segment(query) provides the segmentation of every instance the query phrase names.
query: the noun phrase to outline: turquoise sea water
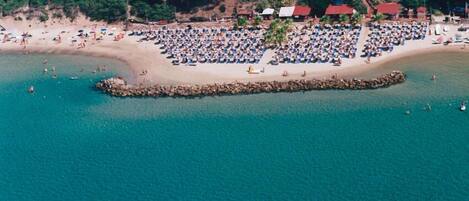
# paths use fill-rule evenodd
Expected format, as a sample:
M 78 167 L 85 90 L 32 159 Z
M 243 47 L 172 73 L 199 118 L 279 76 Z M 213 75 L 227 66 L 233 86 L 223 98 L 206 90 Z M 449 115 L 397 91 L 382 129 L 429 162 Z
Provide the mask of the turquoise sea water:
M 462 54 L 441 53 L 404 59 L 369 73 L 374 74 L 396 69 L 404 70 L 410 78 L 406 83 L 386 89 L 370 91 L 315 91 L 311 92 L 215 97 L 191 99 L 113 98 L 92 89 L 95 81 L 114 74 L 126 75 L 125 65 L 112 60 L 75 56 L 27 55 L 0 55 L 0 200 L 10 201 L 119 200 L 205 200 L 306 200 L 331 201 L 422 200 L 429 201 L 444 200 L 469 201 L 469 113 L 458 111 L 459 102 L 469 98 L 469 56 Z M 42 61 L 46 57 L 57 68 L 58 79 L 52 79 L 50 74 L 42 74 Z M 90 73 L 99 64 L 107 64 L 109 71 L 95 74 Z M 37 91 L 32 95 L 25 92 L 30 85 L 34 85 Z M 438 74 L 437 82 L 429 80 L 434 72 Z M 431 104 L 432 111 L 424 111 L 425 104 Z M 79 80 L 69 80 L 69 76 L 79 76 Z M 412 111 L 411 115 L 404 115 L 406 110 Z

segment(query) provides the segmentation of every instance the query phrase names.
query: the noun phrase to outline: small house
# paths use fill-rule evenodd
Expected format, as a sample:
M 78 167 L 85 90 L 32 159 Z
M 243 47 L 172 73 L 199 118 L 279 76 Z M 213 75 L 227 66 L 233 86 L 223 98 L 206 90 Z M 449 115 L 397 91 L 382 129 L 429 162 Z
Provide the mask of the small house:
M 417 8 L 417 18 L 422 20 L 426 20 L 427 10 L 427 8 L 422 6 L 422 7 Z
M 309 18 L 311 12 L 311 8 L 308 6 L 295 6 L 293 13 L 293 18 L 296 20 L 300 21 L 304 21 L 304 20 Z
M 237 16 L 240 17 L 245 17 L 247 19 L 252 19 L 254 15 L 254 10 L 244 9 L 241 9 L 237 10 Z
M 356 13 L 356 10 L 353 8 L 347 5 L 343 4 L 344 5 L 329 5 L 326 10 L 325 14 L 332 17 L 336 17 L 336 18 L 340 15 L 349 15 L 349 17 L 355 13 Z
M 395 20 L 399 19 L 399 15 L 401 11 L 401 6 L 399 3 L 391 2 L 389 3 L 382 3 L 377 6 L 377 13 L 380 13 L 385 15 L 389 17 L 390 19 Z
M 273 17 L 275 10 L 271 8 L 266 8 L 266 10 L 265 8 L 261 14 L 263 18 L 267 20 L 271 20 Z
M 293 16 L 293 14 L 295 7 L 281 7 L 279 13 L 279 17 L 282 18 L 289 18 Z

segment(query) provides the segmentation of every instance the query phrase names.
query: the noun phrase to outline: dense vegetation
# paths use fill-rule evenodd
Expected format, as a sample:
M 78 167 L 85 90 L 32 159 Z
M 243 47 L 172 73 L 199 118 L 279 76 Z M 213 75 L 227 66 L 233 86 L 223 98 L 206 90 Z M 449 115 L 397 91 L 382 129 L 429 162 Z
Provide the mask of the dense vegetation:
M 217 4 L 221 0 L 0 0 L 0 12 L 4 15 L 8 15 L 19 8 L 26 6 L 43 11 L 42 19 L 46 19 L 50 16 L 45 11 L 46 5 L 50 8 L 62 8 L 67 17 L 73 18 L 81 11 L 93 20 L 98 20 L 115 21 L 127 19 L 127 4 L 131 7 L 131 15 L 145 21 L 153 21 L 174 19 L 176 11 L 188 12 L 198 6 L 213 4 Z M 447 13 L 455 7 L 464 7 L 464 0 L 399 0 L 404 6 L 414 8 L 425 5 L 430 8 L 437 9 Z M 312 14 L 318 16 L 322 16 L 325 10 L 330 3 L 340 4 L 344 3 L 354 6 L 360 13 L 365 13 L 366 9 L 361 0 L 298 0 L 297 3 L 311 6 L 313 10 Z M 268 7 L 277 9 L 282 6 L 288 6 L 296 1 L 291 0 L 239 0 L 244 2 L 247 1 L 257 2 L 256 7 L 256 11 L 261 11 Z M 390 0 L 368 0 L 373 4 L 385 1 L 392 1 Z M 61 17 L 61 14 L 54 13 L 52 17 Z M 224 12 L 225 6 L 218 8 Z
M 171 0 L 166 3 L 161 0 L 0 0 L 0 9 L 3 15 L 8 15 L 19 8 L 26 6 L 32 8 L 44 10 L 47 5 L 50 8 L 62 8 L 66 16 L 73 19 L 78 13 L 78 11 L 81 11 L 93 20 L 117 21 L 126 19 L 127 4 L 132 8 L 131 12 L 133 16 L 139 17 L 145 20 L 149 20 L 153 21 L 158 20 L 169 20 L 174 18 L 174 14 L 177 7 L 172 5 L 182 5 L 181 8 L 189 8 L 190 6 L 197 5 L 195 2 L 206 2 L 210 0 L 199 1 L 195 0 Z M 187 4 L 183 4 L 186 2 L 191 2 Z

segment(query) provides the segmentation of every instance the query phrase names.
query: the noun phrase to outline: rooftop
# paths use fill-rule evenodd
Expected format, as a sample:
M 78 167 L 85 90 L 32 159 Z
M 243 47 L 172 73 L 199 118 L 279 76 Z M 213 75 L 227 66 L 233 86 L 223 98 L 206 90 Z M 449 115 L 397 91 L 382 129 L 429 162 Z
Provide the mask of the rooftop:
M 395 15 L 399 14 L 401 9 L 401 5 L 397 3 L 393 2 L 389 2 L 391 3 L 382 3 L 377 6 L 377 12 L 380 13 L 384 14 Z
M 253 13 L 254 15 L 253 10 L 244 9 L 240 9 L 237 11 L 237 15 L 246 15 L 250 16 L 248 15 L 253 15 Z
M 292 16 L 295 9 L 295 7 L 281 7 L 279 13 L 279 17 L 290 17 Z
M 422 7 L 424 6 L 417 8 L 417 13 L 426 13 L 427 10 L 426 7 Z
M 344 5 L 329 5 L 326 10 L 326 15 L 332 15 L 349 14 L 354 14 L 355 10 L 351 7 L 347 5 L 343 4 Z
M 311 12 L 311 8 L 308 6 L 295 6 L 293 13 L 293 16 L 309 16 Z

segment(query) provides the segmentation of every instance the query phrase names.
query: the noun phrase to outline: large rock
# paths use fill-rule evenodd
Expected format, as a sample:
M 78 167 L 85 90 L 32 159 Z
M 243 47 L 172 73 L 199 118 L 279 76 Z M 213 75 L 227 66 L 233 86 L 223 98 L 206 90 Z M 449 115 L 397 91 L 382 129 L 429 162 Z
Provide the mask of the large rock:
M 156 97 L 186 97 L 209 96 L 231 95 L 244 94 L 268 93 L 283 92 L 290 92 L 331 89 L 342 90 L 360 90 L 384 88 L 404 82 L 407 76 L 402 72 L 398 71 L 394 71 L 371 80 L 347 79 L 339 79 L 336 77 L 325 80 L 293 80 L 281 82 L 280 81 L 239 83 L 239 82 L 220 84 L 194 85 L 164 86 L 159 85 L 149 86 L 136 86 L 127 85 L 127 82 L 121 78 L 112 78 L 100 81 L 96 84 L 96 88 L 113 96 L 125 97 L 130 96 L 136 96 L 141 97 L 145 96 Z

